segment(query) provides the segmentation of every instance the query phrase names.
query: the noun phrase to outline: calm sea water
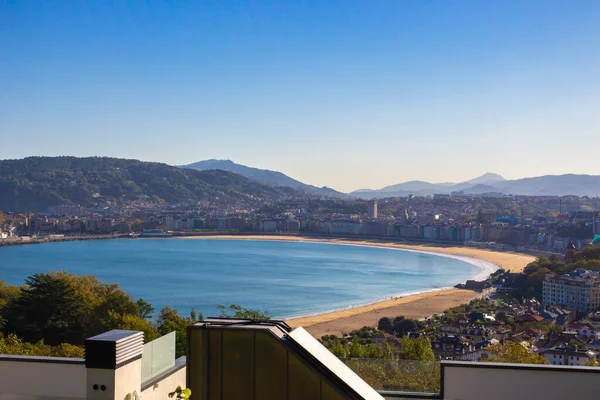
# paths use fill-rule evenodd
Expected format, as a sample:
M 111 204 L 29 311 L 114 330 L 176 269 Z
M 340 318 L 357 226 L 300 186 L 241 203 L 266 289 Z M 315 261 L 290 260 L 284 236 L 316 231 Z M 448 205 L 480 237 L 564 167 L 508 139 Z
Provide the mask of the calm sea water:
M 77 274 L 91 274 L 106 282 L 119 283 L 124 290 L 136 298 L 143 297 L 158 310 L 165 306 L 174 307 L 186 315 L 193 308 L 207 316 L 218 315 L 217 308 L 219 304 L 236 304 L 268 311 L 272 316 L 283 317 L 306 315 L 362 304 L 401 294 L 423 291 L 450 286 L 482 274 L 487 275 L 494 267 L 485 263 L 469 263 L 462 260 L 421 253 L 390 249 L 321 243 L 247 240 L 231 240 L 123 239 L 113 240 L 70 242 L 0 248 L 0 278 L 11 284 L 22 284 L 26 277 L 36 272 L 64 270 Z

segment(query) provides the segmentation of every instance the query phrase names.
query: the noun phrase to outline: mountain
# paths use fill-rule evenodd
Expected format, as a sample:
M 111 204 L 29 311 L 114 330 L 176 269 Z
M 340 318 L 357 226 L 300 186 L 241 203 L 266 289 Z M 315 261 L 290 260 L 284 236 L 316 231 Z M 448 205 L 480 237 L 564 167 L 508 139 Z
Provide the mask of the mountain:
M 505 181 L 505 178 L 498 174 L 488 172 L 478 177 L 465 182 L 473 185 L 480 184 L 490 184 L 492 183 Z
M 0 160 L 0 209 L 5 211 L 24 212 L 34 212 L 45 211 L 48 207 L 63 204 L 78 204 L 89 206 L 97 203 L 101 200 L 119 201 L 151 198 L 156 201 L 163 200 L 168 203 L 177 203 L 219 199 L 231 203 L 262 205 L 266 201 L 271 201 L 297 194 L 295 190 L 285 187 L 275 187 L 258 183 L 238 174 L 222 170 L 200 171 L 179 168 L 159 163 L 102 157 L 79 158 L 73 157 L 30 157 L 17 160 Z
M 509 193 L 517 195 L 523 195 L 527 194 L 534 195 L 567 195 L 588 196 L 592 197 L 600 193 L 600 176 L 588 175 L 566 174 L 564 175 L 549 175 L 503 182 L 499 185 L 495 185 L 504 193 Z
M 285 186 L 323 196 L 343 198 L 350 196 L 327 187 L 317 187 L 303 183 L 288 176 L 280 172 L 250 167 L 236 163 L 230 160 L 218 160 L 212 159 L 197 162 L 179 167 L 186 169 L 192 169 L 201 171 L 212 170 L 222 170 L 236 173 L 258 182 L 272 186 L 281 187 Z
M 411 181 L 403 183 L 394 185 L 387 186 L 379 190 L 384 192 L 388 192 L 409 191 L 409 192 L 416 191 L 424 191 L 437 190 L 439 187 L 439 185 L 426 182 L 422 181 Z
M 362 198 L 404 197 L 411 194 L 422 196 L 437 194 L 449 194 L 453 192 L 462 192 L 466 194 L 481 194 L 494 192 L 505 194 L 539 196 L 543 195 L 552 196 L 574 195 L 579 196 L 596 196 L 600 191 L 600 176 L 568 174 L 562 175 L 554 175 L 508 180 L 497 174 L 487 173 L 479 177 L 464 182 L 450 184 L 446 183 L 436 184 L 419 181 L 412 181 L 384 187 L 378 190 L 363 189 L 350 194 Z

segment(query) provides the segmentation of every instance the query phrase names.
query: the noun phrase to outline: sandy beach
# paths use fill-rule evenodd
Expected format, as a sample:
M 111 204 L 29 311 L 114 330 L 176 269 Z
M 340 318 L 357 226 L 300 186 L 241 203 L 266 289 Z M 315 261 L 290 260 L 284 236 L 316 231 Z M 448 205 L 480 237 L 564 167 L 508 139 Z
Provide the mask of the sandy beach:
M 318 315 L 290 319 L 286 321 L 292 326 L 303 326 L 314 336 L 318 338 L 324 335 L 334 334 L 339 336 L 364 326 L 376 326 L 379 319 L 383 317 L 404 316 L 408 318 L 423 318 L 469 301 L 474 298 L 479 297 L 479 293 L 467 290 L 447 289 L 417 294 L 398 298 L 385 300 L 365 306 L 335 311 Z M 317 238 L 293 236 L 245 235 L 216 235 L 206 236 L 181 237 L 185 239 L 228 239 L 273 240 L 324 242 L 407 249 L 474 258 L 492 263 L 512 272 L 521 272 L 527 264 L 533 261 L 536 257 L 520 253 L 500 252 L 476 248 L 430 244 L 409 244 L 389 242 L 382 240 Z

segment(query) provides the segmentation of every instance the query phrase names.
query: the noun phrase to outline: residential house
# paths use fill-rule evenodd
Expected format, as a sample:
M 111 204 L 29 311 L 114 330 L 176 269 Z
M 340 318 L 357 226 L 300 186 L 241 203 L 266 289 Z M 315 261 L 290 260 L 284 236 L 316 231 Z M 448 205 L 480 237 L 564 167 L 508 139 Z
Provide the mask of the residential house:
M 591 324 L 590 322 L 582 321 L 580 322 L 572 323 L 566 326 L 565 329 L 566 332 L 572 332 L 576 333 L 580 336 L 584 336 L 589 338 L 593 340 L 600 339 L 600 328 Z
M 445 334 L 432 341 L 432 346 L 434 353 L 444 359 L 460 359 L 460 357 L 467 353 L 473 352 L 475 350 L 475 346 L 467 339 L 460 335 L 455 335 Z

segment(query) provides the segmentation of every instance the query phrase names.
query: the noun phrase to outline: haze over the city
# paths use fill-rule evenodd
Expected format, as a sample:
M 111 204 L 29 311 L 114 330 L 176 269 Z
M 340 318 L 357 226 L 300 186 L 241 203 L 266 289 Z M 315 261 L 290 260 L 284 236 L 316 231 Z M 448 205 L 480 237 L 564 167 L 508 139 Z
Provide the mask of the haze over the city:
M 499 2 L 466 1 L 290 2 L 78 2 L 1 2 L 0 7 L 0 159 L 19 158 L 35 155 L 113 156 L 180 165 L 206 159 L 229 159 L 250 166 L 281 171 L 303 182 L 348 191 L 364 188 L 377 188 L 405 181 L 460 182 L 491 171 L 510 179 L 549 174 L 577 173 L 600 174 L 592 149 L 600 146 L 600 1 L 533 1 Z

